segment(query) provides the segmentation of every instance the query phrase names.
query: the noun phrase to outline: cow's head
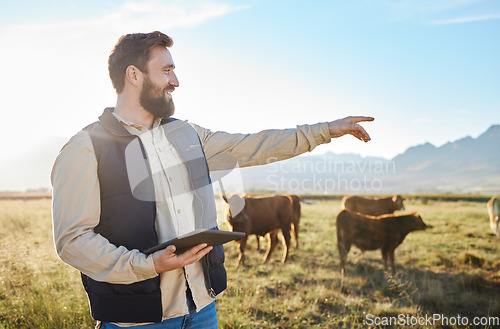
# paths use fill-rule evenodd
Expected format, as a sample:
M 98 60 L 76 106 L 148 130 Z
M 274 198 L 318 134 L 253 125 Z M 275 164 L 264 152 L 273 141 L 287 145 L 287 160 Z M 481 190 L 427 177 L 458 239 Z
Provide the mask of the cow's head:
M 411 231 L 420 230 L 424 230 L 432 227 L 424 223 L 421 217 L 418 213 L 414 212 L 410 214 L 410 220 L 411 221 L 407 222 L 408 227 Z
M 400 195 L 394 195 L 392 198 L 393 201 L 395 205 L 396 210 L 405 210 L 405 208 L 403 202 L 403 201 L 407 200 L 405 199 Z
M 230 196 L 229 198 L 224 195 L 223 198 L 226 206 L 225 211 L 225 218 L 233 228 L 234 231 L 238 226 L 245 225 L 248 220 L 248 217 L 245 210 L 245 195 L 239 195 L 235 194 Z

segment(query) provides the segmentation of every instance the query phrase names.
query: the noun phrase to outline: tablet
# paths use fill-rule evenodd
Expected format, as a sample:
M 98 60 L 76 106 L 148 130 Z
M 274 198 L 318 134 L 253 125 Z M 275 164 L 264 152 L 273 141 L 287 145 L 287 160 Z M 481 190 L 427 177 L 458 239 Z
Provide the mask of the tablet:
M 215 247 L 231 241 L 240 239 L 245 236 L 245 232 L 238 232 L 214 230 L 200 229 L 201 230 L 196 230 L 165 242 L 144 251 L 144 253 L 148 255 L 154 252 L 165 248 L 173 244 L 176 248 L 175 254 L 180 254 L 201 243 L 206 243 L 210 246 Z

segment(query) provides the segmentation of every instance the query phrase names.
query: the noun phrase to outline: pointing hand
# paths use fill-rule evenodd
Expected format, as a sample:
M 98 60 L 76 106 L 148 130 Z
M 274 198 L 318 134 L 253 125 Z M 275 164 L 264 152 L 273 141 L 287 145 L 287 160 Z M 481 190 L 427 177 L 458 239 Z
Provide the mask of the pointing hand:
M 367 142 L 371 139 L 369 135 L 362 126 L 357 123 L 367 121 L 373 121 L 374 119 L 373 117 L 359 116 L 350 116 L 345 118 L 336 120 L 334 121 L 328 122 L 328 126 L 331 138 L 334 138 L 342 136 L 346 134 L 350 134 L 362 141 Z

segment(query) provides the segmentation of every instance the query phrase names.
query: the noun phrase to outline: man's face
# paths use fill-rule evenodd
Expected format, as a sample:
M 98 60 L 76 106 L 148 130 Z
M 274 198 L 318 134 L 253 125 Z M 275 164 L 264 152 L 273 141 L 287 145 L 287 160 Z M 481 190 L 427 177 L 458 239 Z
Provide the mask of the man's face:
M 163 118 L 169 117 L 175 113 L 175 107 L 171 95 L 168 100 L 166 96 L 173 88 L 169 92 L 164 88 L 160 86 L 155 86 L 151 80 L 147 74 L 143 83 L 139 101 L 141 106 L 156 117 Z
M 169 51 L 163 47 L 159 46 L 152 49 L 150 59 L 148 63 L 148 73 L 144 75 L 143 83 L 139 101 L 141 106 L 156 117 L 164 118 L 173 115 L 175 108 L 172 98 L 171 93 L 179 84 L 176 76 L 174 72 L 175 67 Z

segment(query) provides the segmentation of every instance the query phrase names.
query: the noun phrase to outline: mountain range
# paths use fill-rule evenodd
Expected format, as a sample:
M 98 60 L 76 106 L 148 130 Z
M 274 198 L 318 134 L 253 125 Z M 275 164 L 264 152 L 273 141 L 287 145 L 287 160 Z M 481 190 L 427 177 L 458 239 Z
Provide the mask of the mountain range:
M 245 192 L 283 192 L 301 194 L 342 194 L 349 193 L 364 194 L 409 193 L 479 193 L 483 194 L 500 193 L 500 125 L 493 125 L 477 138 L 465 137 L 438 147 L 428 143 L 412 147 L 390 160 L 378 157 L 365 157 L 355 154 L 338 154 L 331 152 L 320 155 L 302 155 L 296 158 L 260 166 L 240 169 L 238 174 L 231 174 L 221 179 L 226 192 L 241 192 L 242 187 Z M 20 191 L 33 188 L 50 187 L 50 170 L 57 153 L 68 139 L 52 137 L 41 141 L 32 151 L 16 158 L 0 160 L 0 191 Z M 214 189 L 219 190 L 220 186 L 214 174 Z
M 437 147 L 429 143 L 411 147 L 391 160 L 375 157 L 365 157 L 355 154 L 336 154 L 332 152 L 317 156 L 305 155 L 279 162 L 262 166 L 241 169 L 241 175 L 246 190 L 252 192 L 266 191 L 305 194 L 343 194 L 347 193 L 364 194 L 399 193 L 478 193 L 483 194 L 500 193 L 500 125 L 493 125 L 477 138 L 467 137 Z

